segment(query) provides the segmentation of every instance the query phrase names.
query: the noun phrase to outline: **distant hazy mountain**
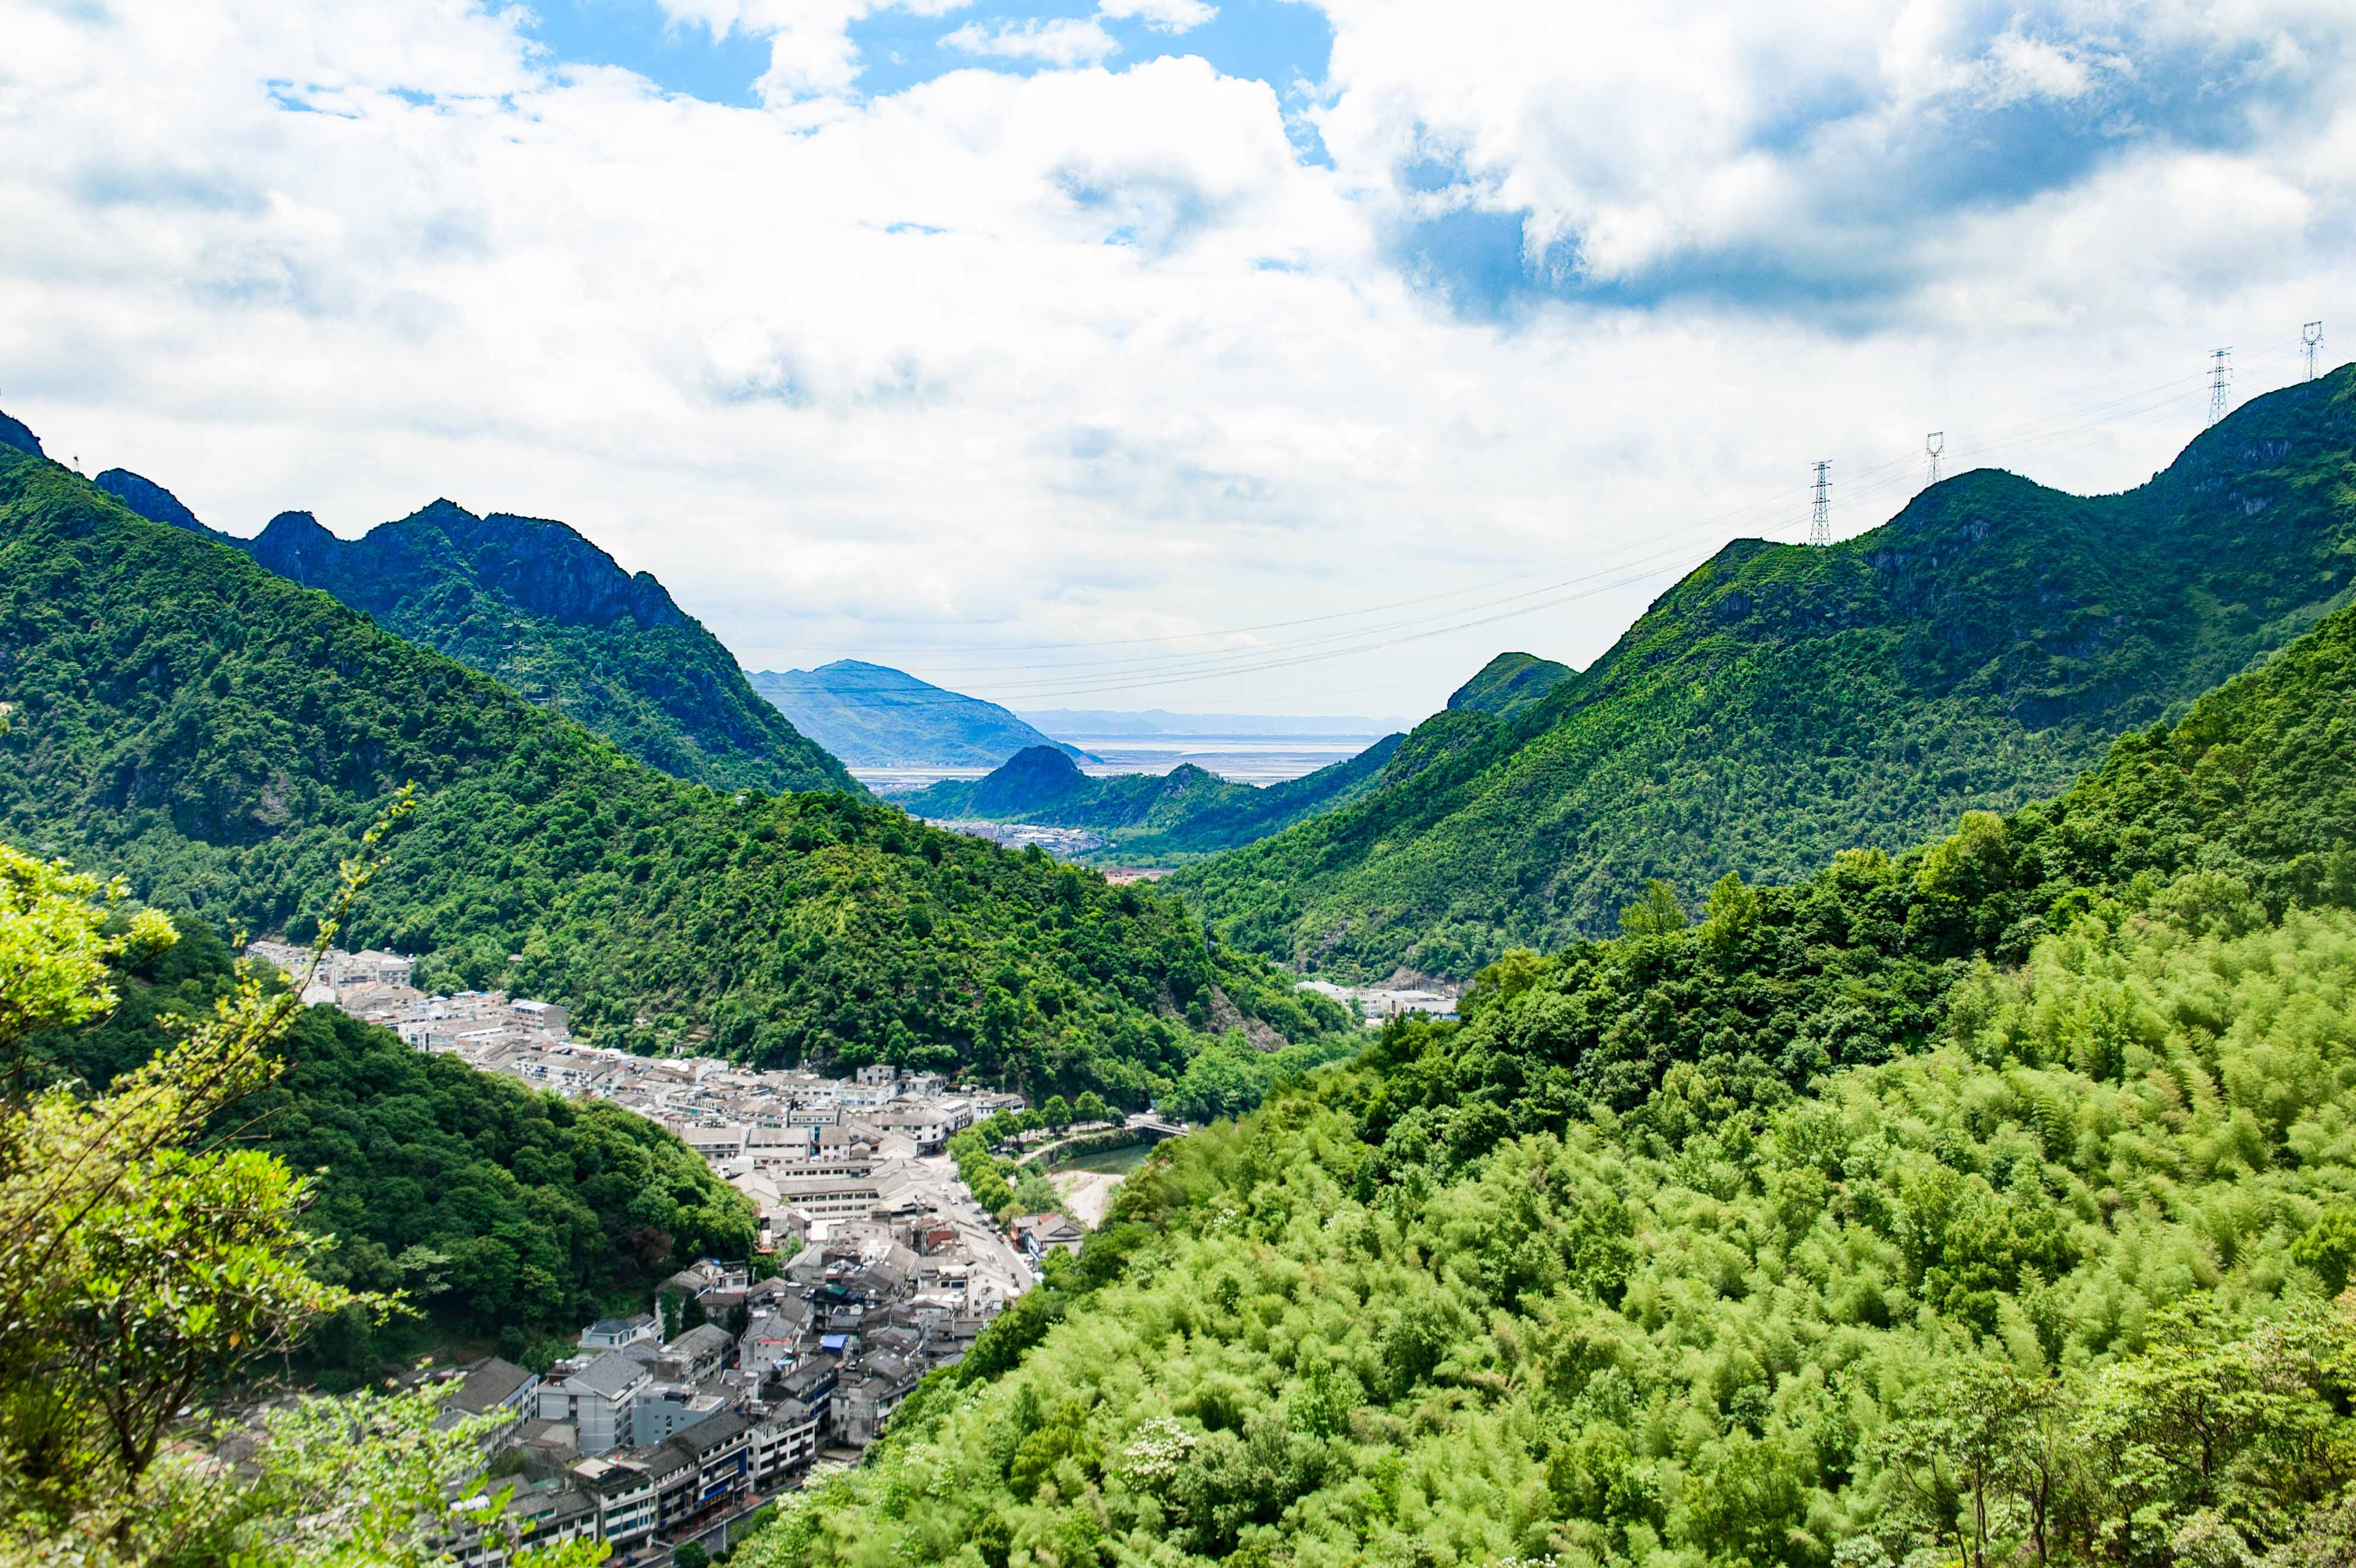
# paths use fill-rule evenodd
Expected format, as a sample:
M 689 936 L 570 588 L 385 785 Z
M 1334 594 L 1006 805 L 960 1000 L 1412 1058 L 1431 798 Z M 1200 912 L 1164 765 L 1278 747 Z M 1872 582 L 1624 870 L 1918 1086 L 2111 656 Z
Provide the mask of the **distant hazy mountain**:
M 798 728 L 851 765 L 867 767 L 996 767 L 1029 746 L 1049 746 L 1091 761 L 1096 759 L 1045 735 L 1000 705 L 930 684 L 893 668 L 844 659 L 808 671 L 748 672 L 751 687 L 776 706 Z
M 1047 734 L 1095 737 L 1159 736 L 1284 737 L 1323 736 L 1358 736 L 1386 734 L 1408 727 L 1411 721 L 1355 716 L 1316 715 L 1298 716 L 1177 713 L 1158 709 L 1139 712 L 1060 709 L 1022 712 L 1019 717 Z
M 974 819 L 1086 828 L 1105 832 L 1112 843 L 1091 860 L 1138 865 L 1170 864 L 1246 844 L 1361 797 L 1375 788 L 1403 736 L 1394 733 L 1356 756 L 1297 779 L 1258 789 L 1220 778 L 1189 763 L 1162 775 L 1087 776 L 1062 750 L 1044 746 L 1024 749 L 982 779 L 945 781 L 899 800 L 912 813 L 936 820 Z
M 208 528 L 166 488 L 118 467 L 99 475 L 94 484 L 134 512 L 236 548 L 284 577 L 328 593 L 403 639 L 437 650 L 581 722 L 641 760 L 674 775 L 725 789 L 860 789 L 841 766 L 750 690 L 727 650 L 648 574 L 627 574 L 605 552 L 563 523 L 497 513 L 480 518 L 444 499 L 350 542 L 331 533 L 306 511 L 282 512 L 254 539 L 241 539 Z

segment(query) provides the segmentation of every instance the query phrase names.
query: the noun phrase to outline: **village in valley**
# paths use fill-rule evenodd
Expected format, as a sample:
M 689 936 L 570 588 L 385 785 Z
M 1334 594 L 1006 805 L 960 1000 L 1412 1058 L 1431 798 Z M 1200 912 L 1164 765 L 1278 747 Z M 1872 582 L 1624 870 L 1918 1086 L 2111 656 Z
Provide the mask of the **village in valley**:
M 486 990 L 432 996 L 414 986 L 414 960 L 380 950 L 352 953 L 255 941 L 247 955 L 305 982 L 304 998 L 391 1030 L 411 1046 L 566 1097 L 605 1099 L 669 1128 L 752 1203 L 760 1222 L 754 1259 L 702 1261 L 663 1282 L 650 1311 L 588 1325 L 573 1354 L 538 1372 L 497 1357 L 440 1372 L 447 1418 L 496 1417 L 486 1456 L 493 1473 L 515 1478 L 501 1518 L 470 1523 L 444 1544 L 466 1568 L 498 1568 L 512 1537 L 537 1545 L 581 1538 L 607 1542 L 616 1563 L 664 1560 L 678 1542 L 699 1541 L 716 1552 L 771 1498 L 799 1487 L 814 1468 L 853 1463 L 927 1371 L 961 1360 L 991 1318 L 1042 1277 L 1049 1252 L 1077 1252 L 1087 1230 L 1065 1211 L 1015 1214 L 1008 1224 L 981 1208 L 946 1147 L 960 1133 L 988 1123 L 1034 1162 L 1062 1148 L 1149 1144 L 1183 1129 L 1146 1115 L 1121 1117 L 1081 1096 L 1079 1116 L 1053 1101 L 1055 1125 L 1016 1094 L 963 1090 L 935 1075 L 870 1065 L 841 1079 L 801 1070 L 758 1070 L 700 1056 L 644 1057 L 574 1039 L 564 1007 Z M 1098 1219 L 1118 1176 L 1081 1169 L 1051 1177 L 1072 1214 Z

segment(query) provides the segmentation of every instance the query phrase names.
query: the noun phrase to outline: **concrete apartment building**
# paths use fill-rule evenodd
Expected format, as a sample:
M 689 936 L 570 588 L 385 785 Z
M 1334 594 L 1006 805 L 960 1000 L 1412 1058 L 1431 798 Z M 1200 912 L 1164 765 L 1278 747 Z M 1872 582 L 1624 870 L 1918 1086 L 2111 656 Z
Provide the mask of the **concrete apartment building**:
M 653 1367 L 619 1350 L 606 1350 L 559 1380 L 545 1381 L 538 1392 L 540 1420 L 565 1423 L 574 1430 L 579 1453 L 587 1455 L 602 1455 L 630 1442 L 629 1413 L 638 1395 L 654 1383 Z

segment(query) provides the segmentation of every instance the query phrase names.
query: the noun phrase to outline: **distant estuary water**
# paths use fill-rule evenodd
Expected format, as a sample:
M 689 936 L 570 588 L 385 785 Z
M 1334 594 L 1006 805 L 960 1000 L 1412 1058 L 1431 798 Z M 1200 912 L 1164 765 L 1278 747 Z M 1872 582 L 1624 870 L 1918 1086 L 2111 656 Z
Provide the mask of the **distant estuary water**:
M 1081 765 L 1084 771 L 1096 776 L 1167 772 L 1190 762 L 1223 778 L 1260 787 L 1299 777 L 1358 754 L 1379 739 L 1380 736 L 1092 736 L 1076 735 L 1057 737 L 1103 760 Z M 854 767 L 850 770 L 862 782 L 880 792 L 904 790 L 950 779 L 977 779 L 989 770 L 981 768 L 870 768 Z

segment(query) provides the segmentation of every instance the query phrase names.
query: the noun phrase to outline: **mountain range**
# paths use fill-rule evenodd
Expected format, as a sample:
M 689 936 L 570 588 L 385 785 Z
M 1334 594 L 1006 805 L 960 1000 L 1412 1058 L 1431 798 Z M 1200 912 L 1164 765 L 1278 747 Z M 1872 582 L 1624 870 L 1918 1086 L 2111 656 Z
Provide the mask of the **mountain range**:
M 1028 747 L 980 780 L 946 780 L 895 800 L 912 813 L 937 821 L 975 819 L 1098 830 L 1110 842 L 1084 858 L 1091 863 L 1144 865 L 1173 865 L 1248 843 L 1358 798 L 1374 788 L 1402 737 L 1393 734 L 1356 756 L 1304 776 L 1258 788 L 1225 779 L 1190 763 L 1165 773 L 1089 777 L 1062 750 L 1050 746 Z
M 671 778 L 558 709 L 44 459 L 31 433 L 0 414 L 0 833 L 11 845 L 120 870 L 184 941 L 130 952 L 89 1026 L 29 1037 L 46 1089 L 23 1128 L 70 1128 L 86 1085 L 152 1058 L 234 983 L 227 925 L 302 938 L 365 826 L 399 806 L 390 854 L 346 939 L 422 952 L 426 985 L 497 983 L 568 1001 L 600 1042 L 970 1070 L 1035 1096 L 1089 1090 L 1211 1123 L 1159 1145 L 1037 1282 L 921 1379 L 860 1462 L 731 1536 L 738 1568 L 1098 1568 L 1111 1563 L 1592 1563 L 1596 1568 L 1889 1568 L 1933 1563 L 2236 1568 L 2356 1562 L 2356 372 L 2259 399 L 2200 437 L 2150 484 L 2114 497 L 2072 497 L 1981 470 L 1932 488 L 1885 527 L 1829 549 L 1738 542 L 1661 598 L 1605 657 L 1580 671 L 1521 652 L 1479 671 L 1442 714 L 1310 780 L 1248 791 L 1200 777 L 1092 779 L 1052 746 L 1023 748 L 987 778 L 924 792 L 936 804 L 1034 818 L 1125 815 L 1149 839 L 1216 835 L 1223 814 L 1337 805 L 1179 879 L 1211 914 L 836 789 L 773 795 Z M 544 1365 L 582 1318 L 705 1250 L 741 1254 L 752 1214 L 673 1134 L 609 1103 L 565 1101 L 313 1010 L 281 1043 L 287 1071 L 206 1134 L 255 1146 L 165 1151 L 226 1200 L 138 1209 L 122 1181 L 81 1210 L 56 1251 L 104 1298 L 158 1301 L 133 1356 L 101 1313 L 91 1339 L 113 1359 L 16 1366 L 10 1418 L 48 1437 L 63 1404 L 39 1383 L 147 1376 L 155 1345 L 187 1345 L 181 1280 L 234 1301 L 257 1251 L 230 1237 L 260 1188 L 313 1172 L 307 1270 L 402 1292 Z M 1454 1018 L 1394 1017 L 1371 1035 L 1245 945 L 1342 973 L 1427 964 L 1470 979 Z M 72 916 L 15 910 L 27 1015 L 80 1018 L 42 991 L 70 993 Z M 343 1312 L 319 1325 L 322 1359 L 369 1380 L 417 1348 Z M 34 1176 L 96 1158 L 72 1138 L 16 1139 Z M 1004 1185 L 975 1129 L 950 1145 L 976 1194 Z M 279 553 L 331 577 L 338 552 L 289 526 Z M 145 1257 L 166 1288 L 136 1296 L 117 1255 Z M 307 1511 L 344 1472 L 302 1461 Z
M 1398 747 L 1376 789 L 1355 801 L 1173 878 L 1225 940 L 1338 978 L 1409 972 L 1465 978 L 1511 947 L 1555 948 L 1614 929 L 1620 913 L 1658 878 L 1689 907 L 1721 875 L 1791 880 L 1845 847 L 1901 848 L 1967 810 L 2006 810 L 2063 788 L 2121 732 L 2154 722 L 2287 642 L 2349 598 L 2356 509 L 2345 475 L 2356 437 L 2356 372 L 2345 369 L 2253 401 L 2200 436 L 2150 482 L 2115 496 L 2073 497 L 1999 470 L 1973 470 L 1929 488 L 1888 524 L 1826 549 L 1738 540 L 1662 596 L 1602 658 L 1575 674 L 1515 655 L 1493 664 Z
M 541 703 L 565 713 L 654 768 L 723 789 L 860 790 L 841 766 L 752 692 L 728 650 L 648 574 L 628 574 L 608 554 L 564 523 L 499 513 L 478 517 L 445 499 L 348 542 L 333 534 L 306 511 L 282 512 L 252 540 L 208 528 L 164 486 L 116 467 L 99 474 L 93 483 L 134 511 L 241 551 L 284 578 L 327 593 L 406 639 L 438 650 Z
M 1256 958 L 1208 949 L 1198 925 L 1174 900 L 916 823 L 900 811 L 834 789 L 784 795 L 712 789 L 646 767 L 573 719 L 191 531 L 138 516 L 105 491 L 15 444 L 0 450 L 0 680 L 15 712 L 0 745 L 0 836 L 29 852 L 122 873 L 140 898 L 224 927 L 305 940 L 360 832 L 410 785 L 417 802 L 347 940 L 418 953 L 426 986 L 493 985 L 567 1002 L 578 1033 L 650 1049 L 695 1036 L 748 1060 L 928 1065 L 1141 1104 L 1170 1086 L 1220 1030 L 1253 1021 L 1292 1041 L 1346 1036 L 1346 1019 Z
M 892 668 L 843 659 L 807 671 L 750 672 L 750 686 L 786 714 L 796 726 L 851 766 L 881 768 L 920 767 L 994 768 L 1028 746 L 1057 747 L 1091 762 L 1096 759 L 1051 738 L 1000 705 L 935 686 Z
M 884 1444 L 735 1560 L 746 1568 L 953 1563 L 1108 1545 L 1178 1568 L 1240 1562 L 1691 1563 L 1696 1568 L 1880 1568 L 1901 1563 L 2324 1564 L 2356 1551 L 2348 1471 L 2320 1459 L 2356 1437 L 2343 1402 L 2356 1331 L 2350 1041 L 2356 1033 L 2356 612 L 2344 608 L 2169 724 L 2132 730 L 2068 793 L 2006 815 L 1975 811 L 1899 855 L 1852 848 L 1788 886 L 1718 882 L 1699 922 L 1656 900 L 1618 937 L 1484 969 L 1452 1022 L 1395 1020 L 1355 1062 L 1282 1087 L 1254 1115 L 1165 1146 L 1124 1187 L 1078 1259 L 1004 1314 L 931 1397 L 908 1402 Z

